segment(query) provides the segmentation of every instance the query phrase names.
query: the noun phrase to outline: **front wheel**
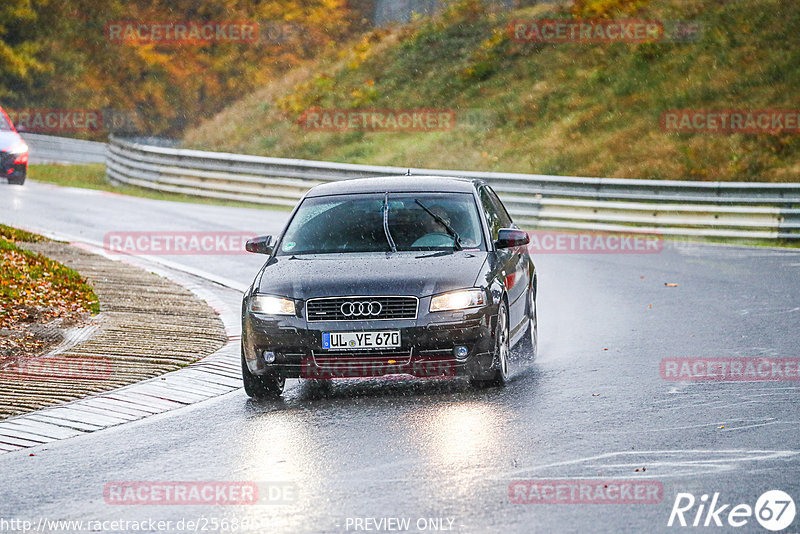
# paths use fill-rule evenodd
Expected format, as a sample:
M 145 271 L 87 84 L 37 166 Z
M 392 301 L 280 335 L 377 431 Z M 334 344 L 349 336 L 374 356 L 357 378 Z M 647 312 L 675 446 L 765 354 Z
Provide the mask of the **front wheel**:
M 263 399 L 277 398 L 283 393 L 285 385 L 285 379 L 274 374 L 259 375 L 255 375 L 250 372 L 243 354 L 242 355 L 242 373 L 245 391 L 250 398 Z
M 488 378 L 479 377 L 473 377 L 471 381 L 473 385 L 479 388 L 504 385 L 508 381 L 509 375 L 509 333 L 508 310 L 506 303 L 502 301 L 499 307 L 495 332 L 495 343 L 493 368 Z

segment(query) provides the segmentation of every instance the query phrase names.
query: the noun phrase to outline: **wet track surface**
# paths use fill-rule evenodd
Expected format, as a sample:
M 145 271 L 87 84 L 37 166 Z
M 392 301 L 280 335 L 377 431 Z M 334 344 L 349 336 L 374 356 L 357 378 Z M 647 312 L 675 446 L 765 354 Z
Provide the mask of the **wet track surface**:
M 661 359 L 684 357 L 797 357 L 800 337 L 800 252 L 767 249 L 667 243 L 658 254 L 541 254 L 534 257 L 539 275 L 540 355 L 535 362 L 516 369 L 506 388 L 476 391 L 460 380 L 396 380 L 339 382 L 326 386 L 289 381 L 283 400 L 253 403 L 241 390 L 196 405 L 134 423 L 33 449 L 0 456 L 0 518 L 102 520 L 163 520 L 178 521 L 247 519 L 262 532 L 354 532 L 354 518 L 409 518 L 414 532 L 419 518 L 441 518 L 455 532 L 613 532 L 670 531 L 666 524 L 677 492 L 720 494 L 720 503 L 752 505 L 765 490 L 779 489 L 800 497 L 800 382 L 667 382 L 659 376 Z M 108 231 L 191 230 L 278 232 L 289 213 L 162 202 L 32 184 L 1 189 L 0 222 L 97 241 Z M 107 504 L 102 496 L 105 484 L 119 481 L 290 481 L 296 486 L 296 499 L 283 505 L 223 506 L 124 506 Z M 515 504 L 509 500 L 509 484 L 514 480 L 600 477 L 616 480 L 649 480 L 663 483 L 663 502 L 656 504 Z M 227 256 L 170 256 L 168 260 L 249 284 L 263 257 Z M 729 531 L 764 532 L 752 517 L 745 526 Z M 800 530 L 798 519 L 787 531 Z

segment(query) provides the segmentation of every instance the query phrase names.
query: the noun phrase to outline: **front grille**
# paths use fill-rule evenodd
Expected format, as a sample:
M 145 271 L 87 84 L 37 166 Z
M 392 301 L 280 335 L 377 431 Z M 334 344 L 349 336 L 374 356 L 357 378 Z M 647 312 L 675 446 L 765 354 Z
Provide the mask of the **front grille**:
M 307 321 L 353 321 L 376 320 L 416 319 L 417 315 L 418 301 L 417 297 L 399 296 L 379 296 L 375 297 L 364 296 L 360 297 L 342 297 L 311 299 L 306 304 Z

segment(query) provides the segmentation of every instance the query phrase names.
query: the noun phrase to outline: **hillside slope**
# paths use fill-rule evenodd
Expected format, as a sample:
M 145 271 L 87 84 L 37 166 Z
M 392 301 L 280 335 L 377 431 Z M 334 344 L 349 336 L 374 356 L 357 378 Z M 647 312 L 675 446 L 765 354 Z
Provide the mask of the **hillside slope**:
M 544 4 L 511 12 L 490 12 L 477 0 L 465 0 L 434 19 L 419 20 L 407 27 L 370 32 L 354 44 L 294 71 L 248 96 L 185 135 L 186 147 L 275 156 L 405 166 L 631 178 L 764 181 L 797 181 L 800 176 L 800 139 L 796 132 L 726 133 L 678 133 L 662 129 L 661 116 L 666 110 L 752 110 L 797 109 L 796 89 L 800 84 L 800 3 L 769 0 L 719 2 L 715 0 L 637 0 L 627 12 L 601 10 L 599 15 L 662 21 L 668 29 L 675 20 L 690 21 L 702 31 L 686 43 L 670 39 L 655 43 L 536 43 L 513 40 L 507 28 L 511 21 L 543 18 L 592 17 L 598 14 Z M 311 131 L 298 123 L 308 109 L 394 110 L 428 108 L 454 110 L 455 127 L 449 130 L 419 132 Z

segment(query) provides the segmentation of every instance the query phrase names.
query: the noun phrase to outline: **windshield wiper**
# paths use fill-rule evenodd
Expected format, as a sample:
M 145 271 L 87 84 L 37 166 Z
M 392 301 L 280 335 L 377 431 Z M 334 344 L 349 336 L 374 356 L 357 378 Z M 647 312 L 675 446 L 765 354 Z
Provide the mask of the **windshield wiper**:
M 454 250 L 463 250 L 463 246 L 461 244 L 461 240 L 457 232 L 441 217 L 435 213 L 427 207 L 421 202 L 417 199 L 414 199 L 416 203 L 446 229 L 447 233 L 453 238 L 454 242 Z
M 384 196 L 383 213 L 383 228 L 392 252 L 397 252 L 397 248 L 389 229 L 388 220 L 389 209 L 388 192 Z

